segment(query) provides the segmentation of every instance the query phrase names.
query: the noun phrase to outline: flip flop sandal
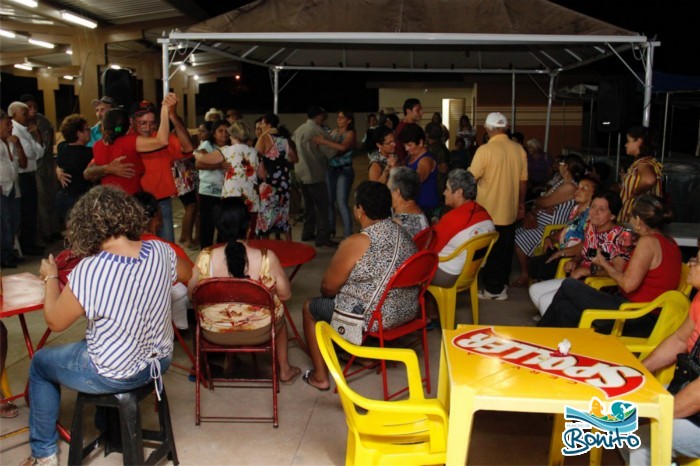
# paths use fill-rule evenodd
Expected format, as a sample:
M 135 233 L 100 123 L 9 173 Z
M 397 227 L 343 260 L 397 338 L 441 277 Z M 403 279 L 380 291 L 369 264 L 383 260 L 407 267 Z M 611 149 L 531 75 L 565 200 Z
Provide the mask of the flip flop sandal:
M 311 385 L 310 378 L 313 371 L 309 368 L 304 374 L 302 378 L 304 382 L 313 388 L 320 391 L 326 391 L 330 390 L 330 384 L 328 387 L 324 388 L 320 388 L 312 384 Z
M 302 373 L 301 369 L 299 368 L 295 368 L 297 369 L 292 376 L 285 380 L 279 379 L 279 382 L 284 385 L 293 385 L 296 380 Z
M 17 417 L 19 413 L 17 406 L 10 402 L 3 402 L 0 406 L 0 418 L 12 418 Z

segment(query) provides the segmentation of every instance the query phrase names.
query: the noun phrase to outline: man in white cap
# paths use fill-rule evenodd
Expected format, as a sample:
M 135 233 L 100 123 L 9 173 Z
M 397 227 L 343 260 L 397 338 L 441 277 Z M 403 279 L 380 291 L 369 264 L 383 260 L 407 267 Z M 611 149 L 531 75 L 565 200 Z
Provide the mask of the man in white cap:
M 508 122 L 505 116 L 497 111 L 488 115 L 484 125 L 489 137 L 488 143 L 480 146 L 476 152 L 469 170 L 478 182 L 477 203 L 483 206 L 491 216 L 499 234 L 499 238 L 492 249 L 483 271 L 483 279 L 484 289 L 479 292 L 479 298 L 484 299 L 507 300 L 507 289 L 514 251 L 515 222 L 523 217 L 525 209 L 525 197 L 528 177 L 526 153 L 521 145 L 509 139 L 507 133 Z

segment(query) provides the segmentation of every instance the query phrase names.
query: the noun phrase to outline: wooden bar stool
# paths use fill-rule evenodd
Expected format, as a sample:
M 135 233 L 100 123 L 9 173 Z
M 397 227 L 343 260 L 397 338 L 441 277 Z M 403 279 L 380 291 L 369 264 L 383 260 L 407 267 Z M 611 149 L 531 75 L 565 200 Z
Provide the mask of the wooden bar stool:
M 166 392 L 164 386 L 160 394 L 160 401 L 156 401 L 159 420 L 159 431 L 142 430 L 139 404 L 155 390 L 152 382 L 130 391 L 111 394 L 99 395 L 79 393 L 76 401 L 71 434 L 68 465 L 81 465 L 83 460 L 96 448 L 104 444 L 105 448 L 105 456 L 113 452 L 123 453 L 123 465 L 154 465 L 166 456 L 175 466 L 179 464 L 172 429 Z M 83 447 L 83 408 L 87 403 L 105 409 L 105 430 L 94 440 Z M 144 462 L 143 440 L 161 442 Z

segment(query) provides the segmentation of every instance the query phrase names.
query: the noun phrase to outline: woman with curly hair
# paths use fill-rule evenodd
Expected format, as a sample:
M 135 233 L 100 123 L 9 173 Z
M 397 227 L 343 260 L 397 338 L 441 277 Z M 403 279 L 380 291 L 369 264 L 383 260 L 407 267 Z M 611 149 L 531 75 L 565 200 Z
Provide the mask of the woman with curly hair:
M 139 241 L 147 220 L 143 209 L 122 190 L 101 185 L 86 193 L 74 206 L 69 216 L 67 237 L 73 254 L 86 256 L 68 276 L 68 282 L 62 292 L 59 287 L 57 266 L 52 255 L 43 260 L 39 272 L 45 283 L 44 316 L 51 331 L 63 331 L 84 316 L 87 320 L 86 339 L 65 345 L 46 347 L 36 352 L 30 366 L 30 412 L 29 419 L 31 456 L 23 464 L 58 465 L 56 424 L 60 413 L 60 385 L 83 393 L 104 394 L 120 392 L 140 387 L 155 379 L 158 383 L 170 364 L 173 347 L 170 288 L 175 281 L 188 281 L 191 272 L 167 244 L 159 241 Z

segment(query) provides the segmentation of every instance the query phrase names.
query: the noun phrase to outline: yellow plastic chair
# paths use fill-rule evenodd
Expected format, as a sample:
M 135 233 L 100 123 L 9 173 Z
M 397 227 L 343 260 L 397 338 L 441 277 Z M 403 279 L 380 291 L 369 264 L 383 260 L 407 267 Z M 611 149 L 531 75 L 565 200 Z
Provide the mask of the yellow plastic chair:
M 682 262 L 681 267 L 681 273 L 678 286 L 676 290 L 688 297 L 689 297 L 692 287 L 687 281 L 689 270 L 688 264 Z M 599 290 L 606 287 L 617 287 L 617 283 L 610 277 L 588 277 L 585 281 L 586 284 L 594 288 Z
M 500 235 L 496 231 L 476 236 L 466 241 L 448 256 L 440 257 L 439 262 L 446 262 L 467 251 L 466 261 L 461 273 L 453 286 L 449 288 L 430 286 L 428 290 L 436 300 L 440 317 L 442 329 L 455 329 L 456 297 L 457 293 L 468 289 L 470 290 L 473 324 L 478 324 L 479 313 L 478 308 L 478 273 L 480 268 L 484 266 L 491 249 Z
M 667 291 L 651 303 L 624 303 L 619 310 L 585 310 L 579 323 L 579 328 L 591 328 L 594 321 L 599 320 L 615 320 L 611 334 L 617 336 L 632 353 L 636 353 L 641 361 L 647 357 L 655 347 L 680 327 L 687 317 L 690 304 L 688 298 L 678 291 Z M 642 338 L 621 336 L 625 321 L 641 317 L 656 309 L 661 309 L 657 322 L 648 338 Z M 561 433 L 564 427 L 564 417 L 560 415 L 556 417 L 550 446 L 550 464 L 562 464 L 563 458 L 561 454 Z M 658 371 L 654 375 L 661 384 L 668 384 L 672 380 L 675 364 Z M 590 455 L 590 465 L 601 465 L 602 449 L 592 449 Z M 696 466 L 700 466 L 693 463 L 687 463 Z
M 555 276 L 555 279 L 562 279 L 567 277 L 566 273 L 564 268 L 565 264 L 572 260 L 572 258 L 568 257 L 564 258 L 560 258 L 557 269 Z
M 553 231 L 561 230 L 567 226 L 567 224 L 551 224 L 546 226 L 543 232 L 542 237 L 539 243 L 535 248 L 532 255 L 535 256 L 543 255 L 546 252 L 544 247 L 545 239 L 550 236 Z M 558 245 L 558 241 L 555 245 Z
M 414 351 L 408 349 L 363 347 L 348 343 L 327 322 L 319 321 L 316 325 L 316 336 L 321 353 L 336 384 L 348 425 L 348 436 L 346 458 L 346 465 L 411 465 L 444 464 L 446 460 L 446 451 L 448 416 L 442 404 L 437 399 L 425 399 L 417 357 Z M 409 390 L 409 399 L 397 401 L 387 401 L 370 399 L 360 395 L 350 388 L 343 374 L 343 370 L 336 353 L 334 343 L 356 357 L 402 362 L 406 365 Z
M 584 311 L 579 323 L 579 328 L 590 328 L 595 320 L 615 320 L 611 334 L 617 336 L 632 353 L 638 354 L 639 359 L 643 360 L 667 337 L 676 331 L 687 318 L 690 302 L 681 292 L 673 290 L 664 293 L 651 303 L 626 303 L 620 306 L 619 310 L 598 310 L 590 309 Z M 650 335 L 646 338 L 622 336 L 625 321 L 641 317 L 657 309 L 660 309 L 658 319 Z M 673 375 L 673 366 L 658 371 L 655 375 L 662 384 L 669 383 Z

